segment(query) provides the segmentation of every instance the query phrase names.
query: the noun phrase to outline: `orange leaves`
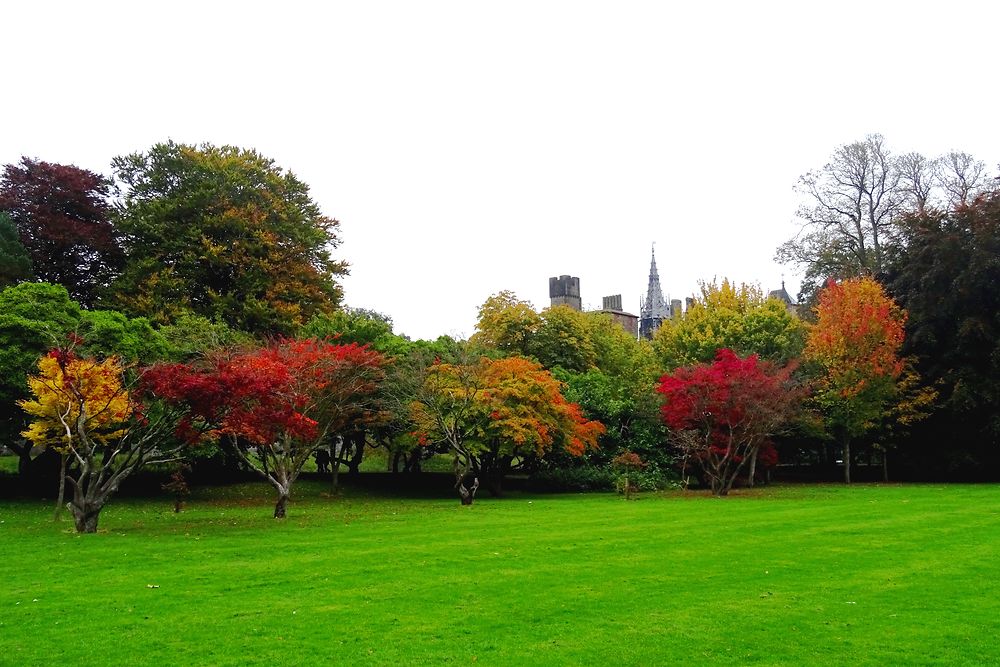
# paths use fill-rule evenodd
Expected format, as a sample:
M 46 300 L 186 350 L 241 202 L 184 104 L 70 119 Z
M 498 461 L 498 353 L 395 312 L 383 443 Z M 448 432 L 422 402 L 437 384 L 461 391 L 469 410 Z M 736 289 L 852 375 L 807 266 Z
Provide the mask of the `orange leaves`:
M 807 358 L 817 361 L 835 373 L 850 369 L 861 369 L 864 376 L 898 376 L 903 367 L 897 353 L 903 341 L 906 313 L 887 297 L 878 283 L 868 277 L 837 282 L 831 281 L 820 294 L 816 324 L 812 326 L 805 353 Z
M 532 455 L 543 456 L 555 446 L 561 446 L 572 454 L 579 455 L 597 446 L 597 438 L 605 431 L 602 423 L 585 419 L 579 406 L 569 402 L 563 397 L 561 384 L 538 363 L 522 357 L 508 357 L 494 360 L 485 358 L 468 365 L 435 364 L 429 369 L 425 390 L 433 396 L 434 409 L 429 409 L 427 401 L 414 406 L 412 412 L 414 419 L 425 433 L 440 427 L 433 424 L 461 422 L 480 447 L 495 447 L 516 456 Z
M 814 384 L 814 397 L 831 422 L 853 434 L 860 434 L 879 418 L 889 398 L 895 390 L 895 382 L 904 368 L 898 352 L 903 342 L 906 313 L 886 295 L 879 284 L 870 278 L 858 278 L 839 282 L 831 281 L 820 294 L 816 323 L 811 327 L 804 358 L 820 366 L 821 373 Z

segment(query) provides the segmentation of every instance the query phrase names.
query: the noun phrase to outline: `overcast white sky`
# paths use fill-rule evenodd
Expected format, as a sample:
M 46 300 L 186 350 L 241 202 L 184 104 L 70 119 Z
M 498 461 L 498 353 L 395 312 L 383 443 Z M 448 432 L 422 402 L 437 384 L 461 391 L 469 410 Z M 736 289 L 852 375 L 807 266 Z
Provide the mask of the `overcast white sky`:
M 548 277 L 561 274 L 580 276 L 584 303 L 599 308 L 602 295 L 622 293 L 625 309 L 636 312 L 647 283 L 650 244 L 655 241 L 663 291 L 675 299 L 694 293 L 698 280 L 726 277 L 775 289 L 784 275 L 794 295 L 798 276 L 773 262 L 774 248 L 793 234 L 797 176 L 824 163 L 835 147 L 881 131 L 894 151 L 919 151 L 931 156 L 953 148 L 969 151 L 995 168 L 1000 155 L 995 79 L 1000 2 L 978 2 L 510 2 L 57 2 L 7 2 L 3 9 L 4 94 L 0 104 L 0 165 L 28 156 L 109 173 L 111 159 L 167 139 L 254 147 L 306 181 L 325 213 L 342 221 L 342 244 L 335 254 L 353 265 L 345 284 L 347 304 L 377 309 L 394 318 L 397 332 L 423 338 L 473 333 L 477 307 L 491 294 L 507 288 L 540 308 L 548 304 Z

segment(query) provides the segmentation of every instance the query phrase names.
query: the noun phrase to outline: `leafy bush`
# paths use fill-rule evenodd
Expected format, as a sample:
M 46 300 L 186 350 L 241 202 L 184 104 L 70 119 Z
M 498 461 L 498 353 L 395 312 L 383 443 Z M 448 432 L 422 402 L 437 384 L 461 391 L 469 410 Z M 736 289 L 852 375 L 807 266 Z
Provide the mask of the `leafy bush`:
M 583 465 L 571 467 L 546 467 L 535 472 L 530 479 L 530 485 L 534 490 L 558 492 L 603 491 L 609 491 L 615 488 L 616 476 L 615 472 L 605 467 Z

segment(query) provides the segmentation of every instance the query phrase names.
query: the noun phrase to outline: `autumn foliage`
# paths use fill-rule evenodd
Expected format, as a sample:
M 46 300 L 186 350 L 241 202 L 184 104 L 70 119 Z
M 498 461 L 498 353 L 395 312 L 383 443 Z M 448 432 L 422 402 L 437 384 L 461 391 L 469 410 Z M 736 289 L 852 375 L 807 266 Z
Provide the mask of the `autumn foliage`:
M 884 292 L 879 284 L 870 278 L 859 278 L 840 282 L 830 281 L 820 294 L 816 310 L 817 320 L 810 330 L 804 357 L 819 369 L 812 388 L 813 400 L 844 448 L 845 481 L 850 482 L 850 444 L 852 438 L 863 434 L 878 423 L 896 390 L 896 381 L 905 366 L 898 353 L 903 342 L 906 314 Z
M 229 353 L 220 352 L 200 364 L 162 364 L 151 368 L 144 374 L 144 388 L 172 403 L 185 406 L 188 415 L 178 425 L 178 436 L 190 440 L 206 437 L 224 437 L 241 459 L 276 488 L 279 496 L 274 516 L 283 517 L 291 489 L 306 461 L 328 436 L 377 418 L 376 389 L 384 376 L 382 355 L 359 344 L 341 345 L 318 339 L 287 339 L 259 348 Z
M 662 376 L 658 390 L 664 397 L 662 415 L 687 464 L 697 465 L 709 482 L 715 495 L 726 495 L 736 480 L 769 439 L 787 428 L 801 399 L 801 392 L 793 385 L 792 366 L 780 367 L 770 362 L 761 361 L 755 354 L 742 359 L 729 349 L 718 350 L 714 363 L 679 368 L 674 373 Z
M 466 364 L 435 363 L 428 369 L 425 382 L 411 408 L 418 441 L 424 447 L 439 446 L 454 455 L 457 488 L 462 495 L 464 477 L 469 473 L 483 477 L 498 494 L 503 475 L 524 462 L 538 460 L 557 447 L 578 456 L 597 445 L 597 439 L 604 431 L 603 425 L 584 416 L 579 406 L 563 398 L 561 383 L 535 361 L 516 356 L 496 360 L 485 358 Z
M 79 438 L 78 429 L 83 428 L 91 439 L 104 443 L 123 436 L 123 426 L 131 417 L 136 409 L 122 383 L 121 364 L 113 357 L 101 361 L 80 358 L 71 352 L 55 349 L 38 361 L 38 374 L 28 378 L 28 385 L 33 398 L 21 400 L 18 405 L 33 419 L 23 436 L 37 446 L 52 446 L 63 451 Z
M 60 499 L 63 493 L 63 482 L 68 482 L 72 491 L 70 506 L 78 532 L 96 532 L 100 511 L 125 478 L 150 463 L 176 460 L 183 445 L 172 438 L 173 428 L 180 416 L 180 411 L 167 408 L 152 396 L 139 397 L 141 392 L 133 391 L 126 379 L 127 369 L 114 356 L 103 360 L 78 356 L 75 350 L 83 340 L 71 335 L 68 346 L 54 349 L 38 361 L 38 374 L 27 378 L 32 397 L 18 402 L 33 421 L 23 435 L 35 445 L 53 447 L 62 454 L 63 471 L 60 477 Z
M 111 190 L 110 182 L 101 175 L 75 166 L 51 163 L 24 157 L 19 164 L 6 165 L 0 177 L 0 209 L 8 212 L 29 255 L 35 276 L 40 281 L 65 285 L 77 302 L 90 306 L 94 304 L 99 289 L 113 274 L 121 260 L 117 235 L 109 219 L 110 207 L 108 200 Z

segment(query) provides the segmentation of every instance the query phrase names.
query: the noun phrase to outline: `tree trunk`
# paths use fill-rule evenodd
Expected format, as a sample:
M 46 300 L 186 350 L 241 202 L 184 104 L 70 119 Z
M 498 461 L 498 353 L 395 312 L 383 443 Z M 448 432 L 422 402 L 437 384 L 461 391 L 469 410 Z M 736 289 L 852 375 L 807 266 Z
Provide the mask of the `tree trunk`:
M 463 506 L 472 504 L 474 499 L 475 494 L 479 486 L 479 479 L 474 477 L 472 486 L 467 488 L 461 480 L 457 487 L 460 497 L 461 503 Z
M 22 483 L 26 483 L 31 473 L 31 465 L 30 448 L 16 449 L 11 447 L 18 456 L 18 478 Z
M 365 448 L 365 433 L 362 431 L 351 435 L 350 441 L 354 448 L 347 463 L 349 474 L 354 477 L 360 474 L 360 466 L 363 460 Z
M 73 515 L 75 524 L 75 528 L 78 533 L 96 533 L 98 525 L 99 515 L 103 506 L 99 504 L 91 502 L 84 502 L 82 507 L 74 502 L 67 504 Z
M 749 465 L 747 486 L 750 488 L 754 488 L 755 478 L 755 474 L 758 452 L 758 448 L 754 448 L 750 460 Z
M 274 519 L 282 519 L 286 517 L 287 503 L 289 499 L 289 495 L 285 493 L 280 493 L 274 511 Z
M 65 486 L 66 470 L 68 455 L 64 453 L 65 454 L 61 454 L 61 461 L 59 479 L 59 484 L 56 504 L 54 511 L 53 520 L 58 521 L 59 520 L 65 497 Z
M 339 474 L 341 462 L 341 458 L 344 446 L 344 438 L 340 435 L 336 435 L 334 441 L 334 445 L 331 457 L 331 490 L 334 495 L 339 494 Z
M 883 449 L 882 452 L 882 463 L 883 481 L 888 484 L 889 478 L 887 458 L 887 450 Z
M 850 471 L 851 460 L 850 451 L 850 435 L 844 437 L 843 444 L 843 455 L 844 477 L 845 484 L 851 484 Z

